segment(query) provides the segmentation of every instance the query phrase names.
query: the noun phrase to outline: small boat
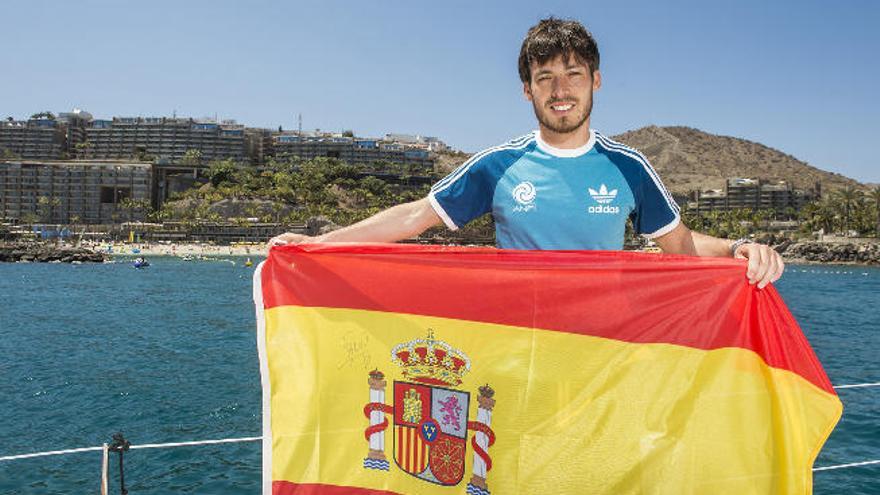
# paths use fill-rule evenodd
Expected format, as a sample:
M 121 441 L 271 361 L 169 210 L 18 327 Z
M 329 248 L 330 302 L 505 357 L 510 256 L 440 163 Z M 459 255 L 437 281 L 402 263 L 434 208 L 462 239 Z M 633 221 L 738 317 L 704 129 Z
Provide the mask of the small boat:
M 142 258 L 138 257 L 140 258 L 135 259 L 133 263 L 132 264 L 133 267 L 139 269 L 148 267 L 150 264 L 146 259 Z
M 246 267 L 250 267 L 254 264 L 253 263 L 250 258 L 247 258 L 244 264 Z

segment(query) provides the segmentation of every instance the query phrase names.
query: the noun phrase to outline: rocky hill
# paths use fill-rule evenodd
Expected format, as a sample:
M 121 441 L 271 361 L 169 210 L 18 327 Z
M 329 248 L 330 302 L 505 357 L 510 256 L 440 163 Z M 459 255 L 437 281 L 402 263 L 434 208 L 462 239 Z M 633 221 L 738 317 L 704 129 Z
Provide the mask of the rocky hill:
M 436 153 L 435 156 L 435 172 L 445 175 L 453 170 L 470 158 L 471 154 L 459 151 L 450 150 Z
M 824 171 L 783 152 L 758 143 L 739 138 L 714 135 L 693 128 L 649 126 L 614 136 L 614 140 L 624 143 L 637 149 L 647 156 L 667 186 L 674 194 L 683 196 L 694 190 L 722 189 L 726 179 L 735 177 L 774 180 L 787 180 L 802 189 L 812 189 L 817 182 L 821 183 L 823 191 L 836 189 L 847 186 L 865 187 L 856 181 L 836 173 Z M 453 169 L 467 159 L 469 155 L 462 153 L 446 153 L 438 157 L 436 168 L 438 172 L 445 173 Z
M 862 187 L 857 181 L 836 173 L 821 170 L 786 153 L 755 142 L 733 137 L 713 135 L 696 129 L 685 127 L 665 127 L 649 126 L 612 137 L 616 140 L 638 149 L 647 156 L 669 189 L 675 194 L 683 194 L 696 189 L 721 189 L 726 178 L 735 177 L 786 180 L 803 189 L 811 189 L 817 182 L 821 183 L 823 191 L 847 186 Z

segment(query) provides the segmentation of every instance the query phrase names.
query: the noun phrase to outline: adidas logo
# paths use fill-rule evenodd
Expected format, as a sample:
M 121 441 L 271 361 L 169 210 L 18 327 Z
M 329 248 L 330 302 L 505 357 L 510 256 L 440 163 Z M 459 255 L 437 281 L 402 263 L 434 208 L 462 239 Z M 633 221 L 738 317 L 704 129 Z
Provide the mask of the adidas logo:
M 618 189 L 608 190 L 605 184 L 602 183 L 598 191 L 588 187 L 588 191 L 590 195 L 600 206 L 591 206 L 587 209 L 589 213 L 600 214 L 617 214 L 620 210 L 618 206 L 610 206 L 609 204 L 617 197 Z
M 607 204 L 611 202 L 616 198 L 618 190 L 614 189 L 609 192 L 606 187 L 606 185 L 602 184 L 599 189 L 599 192 L 591 188 L 588 188 L 589 193 L 593 199 L 597 202 L 601 204 Z

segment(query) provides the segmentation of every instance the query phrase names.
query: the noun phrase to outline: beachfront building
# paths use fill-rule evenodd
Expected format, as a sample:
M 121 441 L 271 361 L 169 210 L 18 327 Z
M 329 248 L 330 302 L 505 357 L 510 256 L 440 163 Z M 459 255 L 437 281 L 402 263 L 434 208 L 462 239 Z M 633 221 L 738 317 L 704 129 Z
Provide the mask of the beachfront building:
M 273 135 L 273 152 L 276 157 L 297 157 L 304 160 L 309 160 L 321 157 L 332 158 L 355 165 L 375 165 L 384 162 L 408 166 L 410 174 L 427 174 L 433 171 L 434 160 L 426 146 L 420 144 L 373 138 L 365 138 L 325 133 L 303 133 L 295 132 L 280 132 Z
M 66 140 L 66 127 L 56 120 L 55 116 L 48 112 L 33 115 L 29 120 L 20 121 L 10 118 L 0 123 L 0 159 L 60 159 L 64 158 L 67 147 Z
M 436 137 L 394 133 L 390 133 L 385 136 L 385 142 L 400 143 L 411 147 L 420 148 L 432 152 L 446 151 L 450 148 L 442 141 Z
M 153 203 L 153 164 L 123 161 L 51 161 L 5 160 L 0 162 L 0 218 L 14 219 L 28 223 L 85 223 L 94 224 L 144 220 L 146 212 Z
M 212 119 L 201 119 L 166 117 L 115 117 L 110 120 L 92 120 L 85 125 L 83 140 L 74 144 L 77 159 L 122 159 L 135 158 L 142 161 L 156 160 L 181 163 L 189 150 L 197 150 L 200 162 L 206 164 L 215 160 L 230 159 L 246 162 L 245 128 L 232 120 L 216 121 Z
M 265 160 L 273 154 L 273 133 L 271 129 L 257 128 L 245 128 L 245 140 L 246 154 L 251 165 L 259 166 L 267 162 Z
M 11 117 L 0 123 L 0 159 L 58 160 L 62 159 L 148 161 L 160 164 L 201 168 L 213 161 L 228 159 L 257 166 L 265 165 L 270 157 L 297 157 L 306 160 L 322 157 L 334 158 L 380 172 L 401 173 L 401 169 L 380 170 L 382 162 L 404 167 L 403 171 L 407 176 L 433 172 L 434 160 L 432 153 L 449 150 L 448 146 L 436 137 L 391 133 L 382 138 L 357 138 L 350 130 L 343 133 L 288 131 L 244 127 L 233 120 L 201 119 L 170 117 L 114 117 L 110 119 L 96 119 L 89 113 L 79 109 L 56 115 L 49 112 L 39 113 L 24 121 L 15 120 Z
M 758 179 L 742 178 L 731 178 L 726 181 L 723 189 L 696 191 L 688 205 L 691 210 L 700 213 L 707 213 L 713 211 L 724 211 L 738 209 L 767 210 L 773 210 L 780 214 L 796 211 L 819 196 L 819 190 L 807 191 L 795 188 L 789 183 L 785 181 L 770 182 Z
M 71 112 L 62 112 L 58 114 L 57 119 L 58 125 L 64 130 L 66 157 L 74 157 L 78 155 L 77 144 L 86 142 L 86 129 L 93 118 L 91 114 L 75 107 Z

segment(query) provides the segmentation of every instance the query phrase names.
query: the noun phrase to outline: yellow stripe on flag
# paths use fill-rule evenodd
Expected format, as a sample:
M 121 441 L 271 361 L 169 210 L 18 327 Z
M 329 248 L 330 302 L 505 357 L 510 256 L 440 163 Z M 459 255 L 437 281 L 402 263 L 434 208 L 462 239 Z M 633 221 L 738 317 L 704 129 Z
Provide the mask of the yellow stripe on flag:
M 393 381 L 407 381 L 391 360 L 392 347 L 425 336 L 426 332 L 469 355 L 471 368 L 457 389 L 470 393 L 468 420 L 476 420 L 478 387 L 488 383 L 495 391 L 491 425 L 497 439 L 491 450 L 490 486 L 492 494 L 549 493 L 661 493 L 678 494 L 807 493 L 811 488 L 810 466 L 842 410 L 838 399 L 790 371 L 769 367 L 756 353 L 740 348 L 725 348 L 708 351 L 670 344 L 639 344 L 562 332 L 414 315 L 348 309 L 281 306 L 266 310 L 266 345 L 271 381 L 271 423 L 273 438 L 272 479 L 389 490 L 401 493 L 450 494 L 452 489 L 416 478 L 395 465 L 394 415 L 386 415 L 391 424 L 385 431 L 385 452 L 390 463 L 390 471 L 363 469 L 369 446 L 363 431 L 370 425 L 363 408 L 371 400 L 367 373 L 377 368 L 387 379 L 385 404 L 393 405 Z M 469 431 L 464 479 L 454 493 L 463 493 L 474 463 Z

